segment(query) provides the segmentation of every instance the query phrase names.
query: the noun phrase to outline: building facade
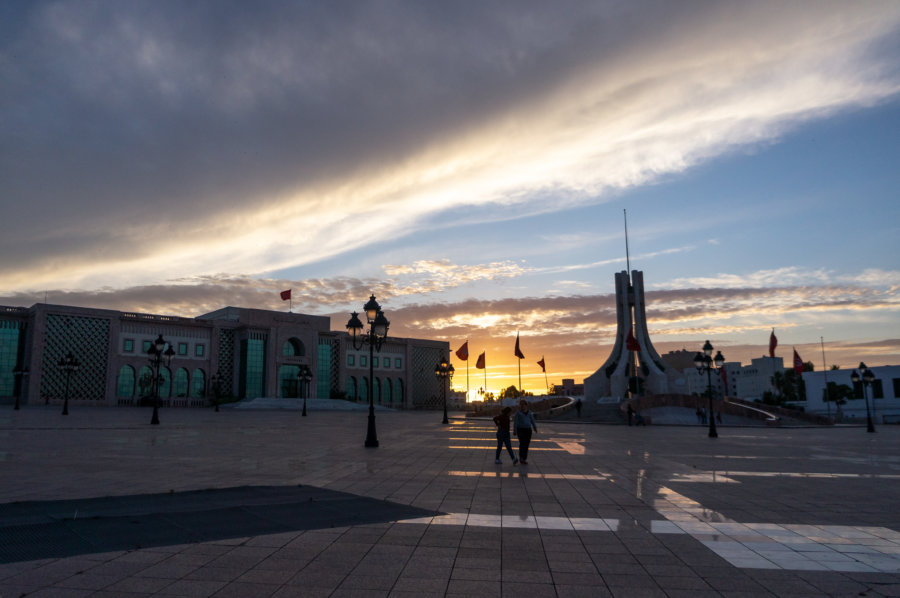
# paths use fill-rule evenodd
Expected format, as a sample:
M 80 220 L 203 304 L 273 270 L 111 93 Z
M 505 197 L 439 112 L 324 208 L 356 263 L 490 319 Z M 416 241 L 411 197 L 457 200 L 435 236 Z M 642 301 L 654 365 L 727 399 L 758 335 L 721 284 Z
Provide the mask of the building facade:
M 134 405 L 154 395 L 153 374 L 147 351 L 160 334 L 175 353 L 169 366 L 160 366 L 159 395 L 164 404 L 175 406 L 202 406 L 208 404 L 214 390 L 222 397 L 333 398 L 368 401 L 369 375 L 369 347 L 355 351 L 346 332 L 332 331 L 328 317 L 235 307 L 227 307 L 195 318 L 135 313 L 39 303 L 29 308 L 0 307 L 0 402 L 11 403 L 18 397 L 21 403 L 62 402 L 67 396 L 71 404 Z M 399 408 L 436 408 L 441 384 L 434 375 L 434 365 L 450 352 L 447 342 L 389 337 L 373 359 L 373 395 L 376 403 Z M 77 371 L 67 371 L 57 364 L 70 353 L 80 362 Z M 301 388 L 298 378 L 302 365 L 310 369 L 313 377 L 308 389 Z
M 870 369 L 876 378 L 866 387 L 864 396 L 861 382 L 853 383 L 850 377 L 854 370 L 832 370 L 816 372 L 802 372 L 802 378 L 805 384 L 806 400 L 794 402 L 798 406 L 802 406 L 806 412 L 839 417 L 843 421 L 864 421 L 866 417 L 866 395 L 868 399 L 870 413 L 876 423 L 900 423 L 900 366 L 875 366 Z M 853 397 L 840 407 L 824 401 L 826 384 L 845 385 L 853 390 Z

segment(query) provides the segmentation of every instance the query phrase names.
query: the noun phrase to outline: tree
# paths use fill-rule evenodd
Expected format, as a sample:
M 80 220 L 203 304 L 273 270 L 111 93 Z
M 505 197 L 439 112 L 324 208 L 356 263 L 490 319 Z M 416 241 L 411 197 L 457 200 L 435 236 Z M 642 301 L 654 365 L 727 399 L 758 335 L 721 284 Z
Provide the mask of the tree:
M 520 392 L 515 385 L 511 385 L 500 393 L 500 398 L 516 398 L 521 396 L 521 392 Z
M 840 406 L 846 404 L 847 400 L 855 399 L 854 392 L 850 386 L 843 384 L 838 385 L 836 382 L 827 382 L 826 391 L 824 399 L 827 402 L 832 402 L 839 407 Z

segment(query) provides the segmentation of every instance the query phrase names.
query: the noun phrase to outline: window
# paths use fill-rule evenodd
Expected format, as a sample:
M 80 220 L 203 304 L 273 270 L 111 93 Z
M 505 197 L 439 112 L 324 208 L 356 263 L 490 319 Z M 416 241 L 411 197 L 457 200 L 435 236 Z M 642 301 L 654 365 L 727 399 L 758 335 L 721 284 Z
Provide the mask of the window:
M 202 398 L 205 394 L 206 388 L 205 373 L 202 369 L 195 369 L 191 379 L 191 397 Z
M 195 356 L 198 357 L 203 357 L 205 353 L 205 346 L 202 344 L 199 344 L 195 345 Z
M 124 342 L 123 348 L 124 352 L 133 352 L 134 350 L 134 339 L 125 339 Z
M 142 344 L 142 352 L 147 353 L 152 345 L 152 341 L 148 340 L 144 340 Z
M 347 358 L 347 365 L 351 367 L 355 365 L 355 356 L 353 355 L 348 355 Z
M 894 397 L 896 398 L 900 398 L 900 378 L 893 378 L 892 383 L 893 381 L 893 385 Z
M 379 367 L 379 360 L 378 356 L 373 356 L 372 359 L 372 364 L 375 368 Z
M 183 368 L 179 368 L 176 372 L 173 384 L 173 397 L 188 397 L 189 381 L 189 375 L 187 369 Z M 186 344 L 185 346 L 185 352 L 187 351 Z
M 188 353 L 188 344 L 184 342 L 180 342 L 178 345 L 178 355 L 183 356 L 187 355 Z
M 134 368 L 128 365 L 125 365 L 120 369 L 117 381 L 117 397 L 131 397 L 134 395 L 135 381 L 135 375 Z M 132 342 L 132 349 L 133 347 L 133 340 Z
M 390 357 L 385 357 L 383 361 L 383 366 L 385 369 L 389 369 L 390 367 L 391 361 Z
M 401 358 L 395 358 L 395 368 L 397 369 L 401 369 L 402 365 L 402 363 Z
M 873 399 L 879 399 L 884 398 L 884 395 L 882 381 L 881 379 L 876 379 L 871 382 L 872 394 Z
M 360 356 L 360 365 L 361 367 L 365 367 L 367 364 L 367 357 L 365 356 Z

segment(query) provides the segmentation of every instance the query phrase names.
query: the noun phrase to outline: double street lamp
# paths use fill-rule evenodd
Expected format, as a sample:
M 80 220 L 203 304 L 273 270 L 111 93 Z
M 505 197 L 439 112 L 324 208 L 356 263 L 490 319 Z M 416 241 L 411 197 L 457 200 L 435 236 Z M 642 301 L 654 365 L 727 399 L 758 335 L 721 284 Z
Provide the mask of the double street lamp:
M 862 388 L 866 405 L 867 419 L 867 432 L 872 433 L 876 432 L 873 422 L 870 411 L 868 398 L 867 387 L 875 381 L 875 374 L 866 366 L 864 362 L 859 362 L 858 371 L 854 370 L 851 374 L 851 381 L 856 384 L 862 381 Z
M 390 324 L 373 294 L 363 308 L 369 327 L 367 332 L 363 331 L 363 325 L 359 318 L 357 312 L 352 312 L 351 317 L 346 325 L 354 350 L 360 350 L 364 344 L 369 343 L 369 363 L 370 373 L 368 382 L 369 410 L 367 436 L 365 442 L 365 447 L 379 447 L 375 425 L 374 404 L 374 353 L 381 350 L 382 345 L 387 337 Z
M 300 386 L 300 390 L 303 395 L 303 401 L 302 416 L 307 417 L 307 399 L 309 392 L 309 385 L 312 378 L 312 372 L 308 366 L 302 363 L 298 375 L 298 379 Z
M 443 417 L 442 424 L 448 424 L 447 401 L 446 394 L 447 380 L 452 380 L 455 370 L 454 366 L 449 363 L 448 359 L 442 356 L 435 368 L 435 374 L 439 381 L 441 387 L 441 391 L 443 402 Z
M 68 403 L 71 377 L 72 373 L 78 370 L 80 366 L 80 362 L 74 357 L 72 352 L 70 351 L 65 357 L 59 360 L 57 364 L 60 369 L 65 372 L 66 378 L 66 382 L 63 408 L 62 415 L 68 415 Z
M 160 381 L 160 368 L 163 362 L 169 368 L 175 353 L 170 344 L 166 349 L 167 343 L 160 333 L 158 337 L 148 349 L 149 360 L 155 371 L 154 388 L 154 401 L 153 412 L 151 420 L 151 425 L 159 425 L 159 420 L 158 411 L 160 400 L 160 393 L 159 389 Z
M 698 352 L 694 357 L 693 362 L 699 373 L 701 374 L 705 371 L 707 375 L 707 391 L 709 403 L 709 431 L 708 436 L 711 438 L 717 438 L 717 433 L 715 419 L 715 415 L 713 411 L 713 395 L 711 381 L 711 371 L 714 369 L 721 369 L 724 363 L 725 359 L 720 350 L 716 353 L 715 357 L 711 357 L 714 348 L 708 339 L 702 347 L 702 353 Z

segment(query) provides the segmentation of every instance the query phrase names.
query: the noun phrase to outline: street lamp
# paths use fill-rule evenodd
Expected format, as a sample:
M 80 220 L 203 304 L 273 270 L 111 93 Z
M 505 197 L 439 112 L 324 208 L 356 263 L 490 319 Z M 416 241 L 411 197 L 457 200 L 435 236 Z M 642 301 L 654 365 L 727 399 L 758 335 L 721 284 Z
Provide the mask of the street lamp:
M 157 338 L 147 351 L 151 365 L 155 368 L 155 381 L 154 404 L 151 425 L 159 425 L 158 409 L 160 401 L 159 385 L 160 381 L 160 367 L 163 361 L 168 369 L 175 353 L 170 344 L 166 349 L 167 342 L 163 338 L 160 333 Z
M 442 424 L 449 424 L 447 409 L 446 388 L 447 385 L 446 380 L 452 380 L 455 370 L 454 366 L 449 363 L 448 359 L 442 356 L 435 368 L 435 374 L 439 381 L 441 386 L 441 392 L 443 400 L 443 417 Z
M 218 371 L 210 377 L 210 386 L 209 390 L 213 393 L 213 400 L 215 408 L 215 412 L 219 412 L 220 394 L 220 387 L 221 377 Z
M 876 431 L 874 426 L 869 407 L 867 388 L 875 379 L 874 373 L 861 361 L 858 367 L 859 373 L 855 369 L 851 374 L 851 379 L 854 385 L 862 380 L 862 385 L 864 397 L 866 403 L 867 421 L 867 432 L 872 433 Z
M 312 378 L 312 373 L 310 369 L 306 364 L 301 364 L 298 378 L 303 396 L 303 403 L 302 416 L 307 417 L 307 399 L 309 392 L 309 385 Z
M 29 370 L 27 366 L 17 365 L 13 370 L 13 374 L 19 381 L 19 390 L 16 394 L 14 408 L 14 410 L 20 410 L 20 397 L 26 387 L 24 379 L 29 374 Z
M 58 366 L 66 375 L 66 384 L 63 410 L 61 415 L 68 415 L 68 404 L 70 385 L 70 381 L 72 373 L 78 370 L 80 366 L 80 362 L 74 357 L 72 352 L 70 350 L 66 356 L 58 361 Z
M 369 380 L 369 410 L 367 436 L 365 442 L 365 447 L 379 447 L 375 425 L 374 404 L 374 368 L 373 357 L 376 350 L 380 352 L 382 345 L 387 337 L 390 324 L 382 311 L 373 294 L 363 307 L 369 327 L 368 332 L 363 333 L 363 325 L 359 318 L 357 312 L 352 312 L 351 317 L 346 325 L 354 350 L 360 350 L 364 344 L 368 343 L 370 351 L 369 360 L 370 375 Z
M 725 359 L 720 350 L 716 353 L 715 357 L 712 357 L 712 352 L 714 348 L 708 339 L 702 347 L 702 353 L 698 352 L 694 357 L 693 361 L 695 366 L 700 374 L 706 371 L 708 384 L 707 389 L 709 404 L 709 431 L 708 436 L 711 438 L 718 438 L 715 422 L 715 415 L 713 411 L 713 396 L 711 382 L 711 371 L 714 369 L 721 369 L 724 363 Z

